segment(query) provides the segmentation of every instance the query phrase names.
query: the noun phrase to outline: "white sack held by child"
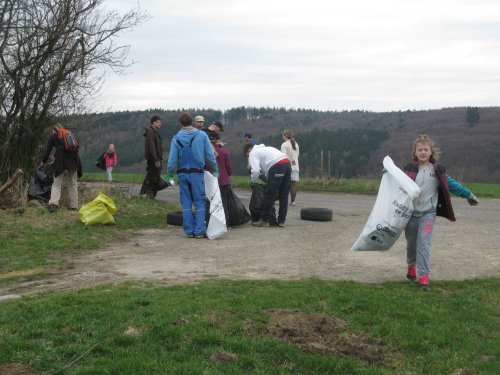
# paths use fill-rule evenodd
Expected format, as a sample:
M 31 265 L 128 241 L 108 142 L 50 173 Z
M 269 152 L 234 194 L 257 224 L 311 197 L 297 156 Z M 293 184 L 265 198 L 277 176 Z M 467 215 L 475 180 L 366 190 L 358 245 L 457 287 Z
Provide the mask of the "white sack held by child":
M 227 231 L 224 211 L 218 183 L 218 179 L 209 172 L 205 170 L 204 174 L 205 190 L 205 194 L 210 203 L 210 218 L 206 230 L 206 234 L 209 239 L 215 239 L 219 237 Z
M 413 212 L 413 201 L 420 193 L 420 189 L 415 182 L 410 179 L 404 172 L 395 165 L 390 157 L 386 156 L 383 161 L 383 165 L 386 171 L 383 176 L 380 185 L 378 193 L 374 206 L 366 224 L 360 236 L 353 246 L 351 250 L 358 251 L 388 250 L 392 247 L 403 231 L 407 224 Z

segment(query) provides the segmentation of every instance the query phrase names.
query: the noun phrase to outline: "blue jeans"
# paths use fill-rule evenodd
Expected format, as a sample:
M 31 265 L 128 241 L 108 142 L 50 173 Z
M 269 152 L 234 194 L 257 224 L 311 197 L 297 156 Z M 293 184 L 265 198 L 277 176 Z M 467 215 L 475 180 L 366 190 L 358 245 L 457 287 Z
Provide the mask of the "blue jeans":
M 204 177 L 203 173 L 180 173 L 178 177 L 180 193 L 180 199 L 183 216 L 183 228 L 186 235 L 199 235 L 204 234 L 206 229 L 205 224 L 205 192 Z M 194 204 L 194 214 L 192 209 Z
M 429 275 L 430 271 L 431 243 L 433 231 L 436 219 L 436 211 L 425 212 L 421 217 L 412 216 L 405 228 L 405 235 L 407 242 L 407 264 L 413 266 L 417 266 L 418 276 Z
M 279 200 L 278 223 L 283 224 L 285 223 L 288 207 L 288 197 L 290 188 L 291 174 L 291 165 L 289 162 L 282 164 L 274 164 L 269 170 L 267 178 L 265 197 L 263 207 L 263 211 L 261 216 L 261 220 L 270 222 L 272 209 L 277 198 Z

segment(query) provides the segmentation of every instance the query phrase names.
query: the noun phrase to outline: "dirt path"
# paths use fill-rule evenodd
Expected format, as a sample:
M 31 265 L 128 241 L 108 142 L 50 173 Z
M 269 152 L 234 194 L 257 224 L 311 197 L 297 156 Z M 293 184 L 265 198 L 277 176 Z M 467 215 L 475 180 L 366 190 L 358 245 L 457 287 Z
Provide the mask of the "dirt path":
M 196 282 L 211 278 L 226 279 L 297 279 L 315 277 L 324 279 L 349 280 L 372 283 L 405 279 L 405 242 L 402 236 L 391 250 L 384 252 L 354 252 L 349 250 L 365 224 L 376 197 L 358 195 L 298 192 L 298 206 L 290 207 L 285 228 L 257 228 L 249 224 L 229 230 L 227 234 L 216 240 L 185 239 L 181 227 L 168 226 L 163 229 L 143 230 L 137 236 L 76 258 L 74 269 L 41 280 L 0 287 L 0 301 L 41 292 L 83 288 L 105 283 L 118 283 L 128 280 L 154 281 L 167 284 Z M 433 238 L 432 280 L 461 279 L 500 275 L 500 200 L 482 200 L 478 207 L 469 207 L 464 199 L 453 198 L 457 222 L 451 223 L 442 218 L 438 219 Z M 333 209 L 334 214 L 332 222 L 302 221 L 299 210 L 304 207 L 325 207 Z M 178 188 L 169 188 L 159 194 L 159 199 L 178 202 Z M 250 191 L 236 191 L 248 207 Z

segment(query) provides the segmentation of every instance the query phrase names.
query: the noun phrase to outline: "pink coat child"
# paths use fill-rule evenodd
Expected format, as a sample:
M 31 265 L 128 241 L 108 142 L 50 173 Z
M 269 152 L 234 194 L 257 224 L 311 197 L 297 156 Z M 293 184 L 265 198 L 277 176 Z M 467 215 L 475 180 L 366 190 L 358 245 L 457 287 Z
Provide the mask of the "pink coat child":
M 117 163 L 117 157 L 115 149 L 114 144 L 110 144 L 108 147 L 107 151 L 103 155 L 105 162 L 107 177 L 108 181 L 111 182 L 112 180 L 112 172 L 113 168 Z

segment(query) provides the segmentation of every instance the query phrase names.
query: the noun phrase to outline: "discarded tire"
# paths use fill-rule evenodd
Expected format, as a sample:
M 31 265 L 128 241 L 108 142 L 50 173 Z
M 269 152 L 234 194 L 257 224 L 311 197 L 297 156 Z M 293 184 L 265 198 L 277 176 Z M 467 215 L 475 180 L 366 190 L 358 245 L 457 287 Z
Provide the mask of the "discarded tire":
M 302 208 L 300 212 L 300 217 L 302 220 L 317 221 L 331 221 L 333 216 L 333 213 L 331 209 L 325 208 L 316 208 L 313 207 L 309 208 Z
M 181 226 L 183 225 L 183 222 L 182 211 L 171 211 L 167 213 L 167 219 L 166 217 L 167 224 Z

